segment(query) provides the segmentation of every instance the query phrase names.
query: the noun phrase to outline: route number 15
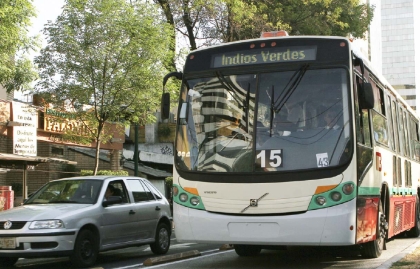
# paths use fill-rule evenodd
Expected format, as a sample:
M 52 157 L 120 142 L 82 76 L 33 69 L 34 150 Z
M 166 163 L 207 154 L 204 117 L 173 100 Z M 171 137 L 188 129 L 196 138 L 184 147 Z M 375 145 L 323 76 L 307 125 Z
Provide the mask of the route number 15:
M 261 164 L 261 168 L 271 168 L 282 167 L 282 160 L 283 158 L 281 149 L 278 149 L 274 150 L 266 150 L 256 151 L 257 155 L 256 156 L 257 160 L 261 160 L 256 162 Z

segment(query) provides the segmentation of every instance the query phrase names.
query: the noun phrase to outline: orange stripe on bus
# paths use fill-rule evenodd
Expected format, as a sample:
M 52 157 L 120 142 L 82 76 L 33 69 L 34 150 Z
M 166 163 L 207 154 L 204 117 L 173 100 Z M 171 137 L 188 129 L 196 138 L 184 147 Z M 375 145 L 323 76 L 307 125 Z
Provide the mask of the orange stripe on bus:
M 325 186 L 318 186 L 315 192 L 315 194 L 317 194 L 325 192 L 335 188 L 335 187 L 339 185 L 327 185 Z

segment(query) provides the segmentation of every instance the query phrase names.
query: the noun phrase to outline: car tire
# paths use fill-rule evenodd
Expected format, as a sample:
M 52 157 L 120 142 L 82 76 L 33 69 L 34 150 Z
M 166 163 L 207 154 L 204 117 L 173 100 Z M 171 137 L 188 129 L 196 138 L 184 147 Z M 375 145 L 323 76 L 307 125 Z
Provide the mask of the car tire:
M 168 225 L 164 223 L 160 223 L 157 228 L 155 238 L 155 242 L 149 245 L 151 249 L 154 254 L 164 254 L 168 252 L 170 245 L 170 230 Z
M 2 268 L 5 267 L 5 268 L 9 267 L 13 267 L 16 262 L 17 262 L 19 258 L 15 257 L 0 257 L 0 264 Z
M 98 239 L 96 235 L 90 230 L 85 229 L 80 231 L 77 237 L 74 247 L 73 253 L 70 257 L 71 263 L 76 267 L 87 267 L 91 266 L 95 263 L 98 256 L 99 249 L 98 244 Z

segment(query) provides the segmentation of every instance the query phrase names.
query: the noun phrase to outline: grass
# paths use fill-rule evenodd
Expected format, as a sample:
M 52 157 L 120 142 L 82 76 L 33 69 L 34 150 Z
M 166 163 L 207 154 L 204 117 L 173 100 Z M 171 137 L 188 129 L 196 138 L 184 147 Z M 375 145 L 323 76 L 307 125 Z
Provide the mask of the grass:
M 419 269 L 420 267 L 420 248 L 419 246 L 416 250 L 406 256 L 402 259 L 397 262 L 393 263 L 390 269 Z

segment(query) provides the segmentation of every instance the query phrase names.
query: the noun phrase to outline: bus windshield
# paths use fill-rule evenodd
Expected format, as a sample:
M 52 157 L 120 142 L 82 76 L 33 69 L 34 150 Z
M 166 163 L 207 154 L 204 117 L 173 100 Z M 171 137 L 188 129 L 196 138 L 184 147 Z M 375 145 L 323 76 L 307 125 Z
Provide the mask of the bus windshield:
M 181 101 L 178 114 L 178 128 L 175 163 L 178 169 L 189 171 L 216 172 L 277 172 L 308 169 L 321 169 L 346 163 L 351 159 L 349 105 L 349 81 L 348 70 L 344 68 L 310 69 L 308 65 L 303 65 L 295 70 L 229 75 L 216 72 L 214 76 L 185 80 L 181 92 Z

